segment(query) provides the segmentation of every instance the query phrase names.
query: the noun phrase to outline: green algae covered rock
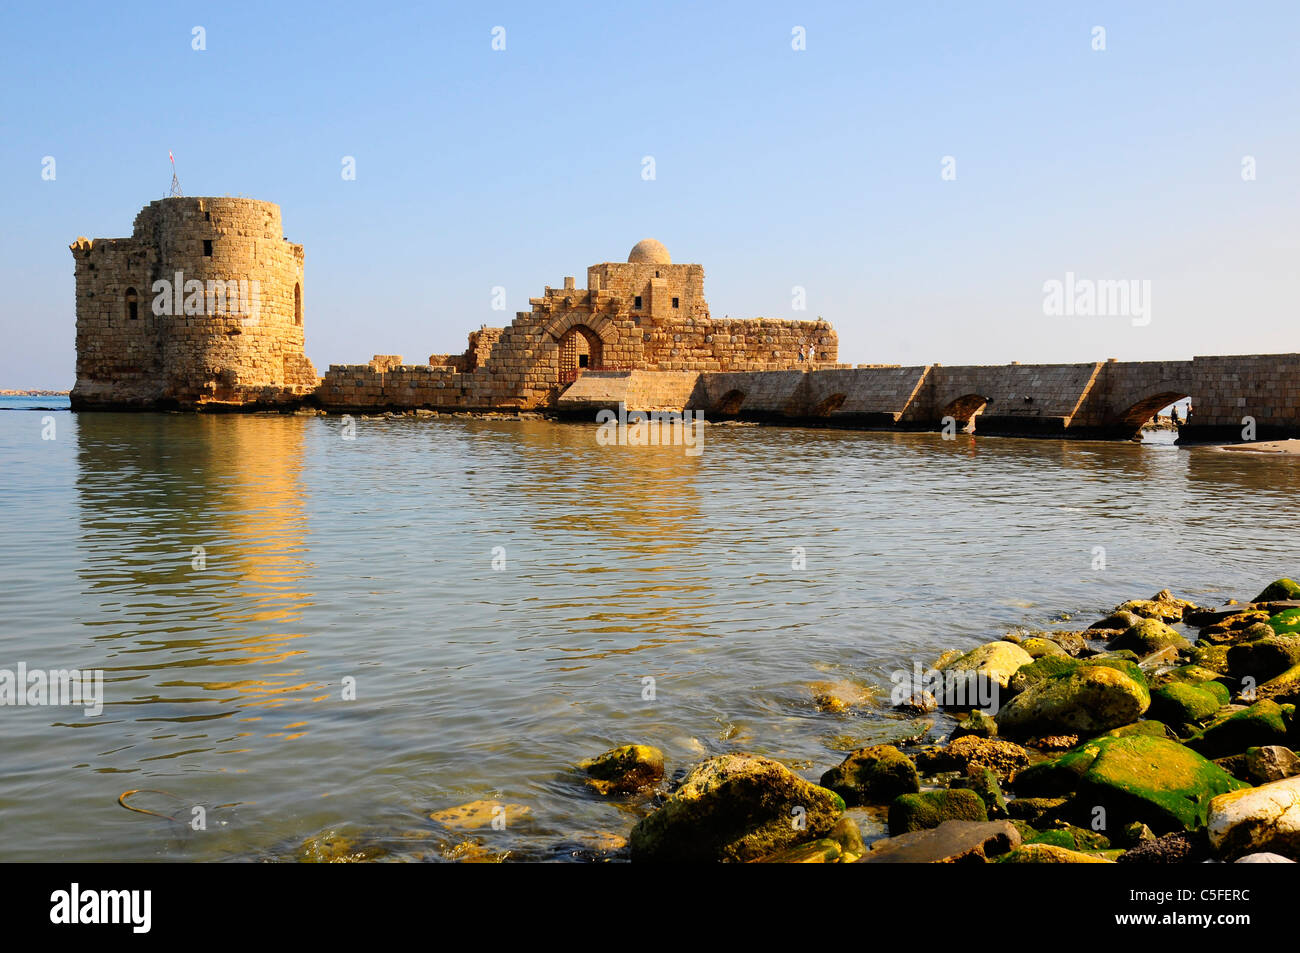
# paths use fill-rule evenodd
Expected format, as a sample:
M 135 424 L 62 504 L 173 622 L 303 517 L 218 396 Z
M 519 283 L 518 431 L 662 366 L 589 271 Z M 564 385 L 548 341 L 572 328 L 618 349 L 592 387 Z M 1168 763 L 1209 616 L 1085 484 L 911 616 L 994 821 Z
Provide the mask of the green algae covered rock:
M 1106 807 L 1112 829 L 1138 820 L 1157 831 L 1192 830 L 1204 826 L 1209 802 L 1216 796 L 1247 786 L 1196 752 L 1176 742 L 1147 735 L 1093 739 L 1057 759 L 1034 766 L 1021 773 L 1017 785 L 1018 794 L 1048 796 L 1076 790 L 1081 803 Z
M 1107 665 L 1079 665 L 1072 669 L 1039 681 L 1017 695 L 996 714 L 1000 734 L 1015 736 L 1062 734 L 1095 734 L 1133 722 L 1146 711 L 1150 703 L 1150 695 L 1140 672 L 1129 672 Z
M 1275 634 L 1293 634 L 1300 633 L 1300 608 L 1292 608 L 1283 611 L 1269 618 L 1267 623 Z
M 1235 678 L 1251 677 L 1259 681 L 1265 681 L 1283 673 L 1300 662 L 1300 632 L 1269 635 L 1254 641 L 1237 643 L 1229 646 L 1226 653 L 1228 672 Z
M 631 744 L 614 748 L 592 759 L 582 762 L 578 767 L 587 774 L 585 781 L 586 785 L 601 794 L 623 794 L 632 793 L 658 783 L 664 777 L 664 756 L 661 750 L 652 746 Z
M 1111 847 L 1110 840 L 1104 834 L 1069 824 L 1064 824 L 1059 827 L 1037 832 L 1025 839 L 1025 843 L 1039 843 L 1050 844 L 1072 850 L 1105 850 Z
M 1258 603 L 1264 603 L 1300 599 L 1300 585 L 1289 578 L 1280 578 L 1269 585 L 1251 602 Z
M 888 818 L 890 836 L 934 828 L 948 820 L 961 820 L 985 822 L 989 820 L 983 800 L 973 791 L 959 788 L 900 795 L 890 806 Z
M 1008 806 L 996 774 L 990 769 L 982 765 L 972 764 L 967 767 L 965 776 L 954 781 L 951 787 L 971 790 L 978 795 L 984 803 L 988 816 L 994 819 L 1002 819 L 1008 817 Z
M 843 762 L 824 773 L 820 780 L 821 786 L 839 794 L 849 806 L 877 803 L 888 803 L 901 794 L 919 792 L 920 780 L 915 764 L 897 748 L 889 745 L 876 745 L 858 749 L 850 753 Z
M 972 711 L 967 718 L 957 724 L 949 736 L 949 740 L 955 740 L 962 737 L 969 736 L 984 738 L 990 738 L 995 736 L 997 732 L 996 720 L 990 715 L 977 709 Z
M 1247 708 L 1230 714 L 1206 727 L 1201 733 L 1187 740 L 1187 746 L 1208 758 L 1220 758 L 1243 752 L 1250 747 L 1282 744 L 1286 741 L 1291 706 L 1283 706 L 1267 698 L 1253 704 Z
M 1146 656 L 1170 646 L 1179 650 L 1191 648 L 1191 643 L 1174 629 L 1157 619 L 1146 618 L 1133 625 L 1109 644 L 1112 650 L 1128 649 L 1141 656 Z
M 1174 725 L 1180 725 L 1191 722 L 1200 722 L 1211 718 L 1228 699 L 1220 697 L 1218 693 L 1202 686 L 1184 682 L 1174 682 L 1153 690 L 1151 697 L 1151 704 L 1147 714 L 1151 717 Z M 1220 688 L 1226 695 L 1226 689 Z
M 1293 703 L 1300 702 L 1300 665 L 1296 665 L 1258 686 L 1257 697 L 1261 699 L 1270 699 L 1280 703 Z
M 1050 639 L 1038 637 L 1030 637 L 1022 640 L 1018 643 L 1021 648 L 1033 658 L 1037 659 L 1046 656 L 1066 656 L 1070 654 L 1058 643 Z
M 997 863 L 1106 863 L 1113 862 L 1106 858 L 1095 856 L 1048 843 L 1025 844 L 997 858 Z
M 828 835 L 846 807 L 840 795 L 802 779 L 775 760 L 746 754 L 729 754 L 707 760 L 694 767 L 658 810 L 641 820 L 632 830 L 629 840 L 632 861 L 677 862 L 749 861 Z

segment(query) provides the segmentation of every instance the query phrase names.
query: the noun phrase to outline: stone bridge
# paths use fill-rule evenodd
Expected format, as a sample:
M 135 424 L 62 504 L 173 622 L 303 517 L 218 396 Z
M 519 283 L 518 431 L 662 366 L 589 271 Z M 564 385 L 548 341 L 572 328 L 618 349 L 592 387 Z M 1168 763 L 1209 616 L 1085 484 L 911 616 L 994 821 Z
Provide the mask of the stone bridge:
M 669 404 L 702 411 L 710 418 L 777 419 L 848 427 L 924 430 L 948 427 L 985 433 L 1127 438 L 1162 408 L 1182 398 L 1190 398 L 1194 414 L 1179 436 L 1183 441 L 1243 439 L 1243 429 L 1253 421 L 1256 439 L 1300 435 L 1300 354 L 1201 356 L 1187 361 L 1118 362 L 1037 365 L 905 366 L 865 365 L 806 371 L 797 370 L 700 373 L 693 381 L 675 379 L 667 392 L 640 379 L 657 372 L 641 371 L 578 383 L 560 398 L 560 410 L 589 412 L 596 404 L 614 404 L 625 397 L 628 409 L 665 409 Z M 655 407 L 637 407 L 653 392 Z

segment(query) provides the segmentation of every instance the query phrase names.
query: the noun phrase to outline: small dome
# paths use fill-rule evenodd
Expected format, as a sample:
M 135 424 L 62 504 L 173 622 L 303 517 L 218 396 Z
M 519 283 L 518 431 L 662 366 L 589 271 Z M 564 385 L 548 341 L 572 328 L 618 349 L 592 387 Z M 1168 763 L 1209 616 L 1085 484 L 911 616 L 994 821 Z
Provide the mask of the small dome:
M 657 240 L 648 238 L 638 242 L 630 252 L 627 261 L 631 263 L 661 264 L 666 265 L 671 264 L 671 259 L 665 246 Z

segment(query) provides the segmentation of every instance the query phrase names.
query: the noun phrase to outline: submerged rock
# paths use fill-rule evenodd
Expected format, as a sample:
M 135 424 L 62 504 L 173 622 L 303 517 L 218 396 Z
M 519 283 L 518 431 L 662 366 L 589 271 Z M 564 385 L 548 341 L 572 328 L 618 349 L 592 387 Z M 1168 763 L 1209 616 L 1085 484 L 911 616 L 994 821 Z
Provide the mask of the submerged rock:
M 657 811 L 638 822 L 629 837 L 632 861 L 693 862 L 754 860 L 827 835 L 846 807 L 840 795 L 802 779 L 775 760 L 746 754 L 728 754 L 708 760 L 694 767 Z
M 916 767 L 910 758 L 891 745 L 877 745 L 858 749 L 850 753 L 841 764 L 825 772 L 820 779 L 821 786 L 839 794 L 849 806 L 876 803 L 887 803 L 902 794 L 920 791 L 920 782 Z
M 890 804 L 888 825 L 891 836 L 937 827 L 948 820 L 989 821 L 984 803 L 975 792 L 964 789 L 948 789 L 901 795 Z
M 389 852 L 384 848 L 374 845 L 362 845 L 357 839 L 334 830 L 330 830 L 304 840 L 298 851 L 297 860 L 302 863 L 355 863 L 376 860 L 385 856 Z
M 1000 734 L 1019 736 L 1071 733 L 1093 734 L 1133 722 L 1145 712 L 1150 703 L 1150 696 L 1140 674 L 1135 677 L 1105 665 L 1082 665 L 1037 682 L 1013 698 L 996 716 Z
M 525 805 L 511 804 L 488 800 L 478 800 L 470 803 L 430 813 L 429 818 L 448 828 L 459 830 L 471 830 L 489 827 L 511 826 L 531 815 L 531 808 Z
M 981 863 L 986 862 L 1018 846 L 1021 842 L 1021 834 L 1013 825 L 1005 821 L 982 822 L 959 820 L 948 820 L 934 828 L 900 835 L 875 842 L 868 853 L 860 859 L 859 863 Z
M 1211 846 L 1219 856 L 1229 857 L 1262 851 L 1276 853 L 1289 857 L 1300 856 L 1300 778 L 1289 778 L 1248 789 L 1226 793 L 1215 798 L 1209 806 L 1208 830 Z
M 663 751 L 653 746 L 632 744 L 614 748 L 594 758 L 580 763 L 579 768 L 587 774 L 586 785 L 600 794 L 629 794 L 657 784 L 664 777 L 665 761 Z
M 1219 767 L 1180 743 L 1145 735 L 1093 739 L 1066 755 L 1022 771 L 1016 786 L 1020 794 L 1049 796 L 1075 791 L 1080 802 L 1106 808 L 1110 827 L 1141 821 L 1157 831 L 1188 830 L 1204 825 L 1210 799 L 1246 786 Z

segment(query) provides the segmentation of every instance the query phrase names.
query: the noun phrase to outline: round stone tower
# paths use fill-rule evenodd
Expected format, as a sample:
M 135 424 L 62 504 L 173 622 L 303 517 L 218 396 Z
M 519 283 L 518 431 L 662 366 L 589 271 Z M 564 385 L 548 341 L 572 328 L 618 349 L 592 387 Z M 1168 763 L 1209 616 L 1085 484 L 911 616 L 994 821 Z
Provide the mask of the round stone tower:
M 303 350 L 303 247 L 284 240 L 279 207 L 272 203 L 238 198 L 176 197 L 154 201 L 137 215 L 131 239 L 79 240 L 72 244 L 77 276 L 77 383 L 72 393 L 73 406 L 179 406 L 277 404 L 295 401 L 315 389 L 317 377 Z

